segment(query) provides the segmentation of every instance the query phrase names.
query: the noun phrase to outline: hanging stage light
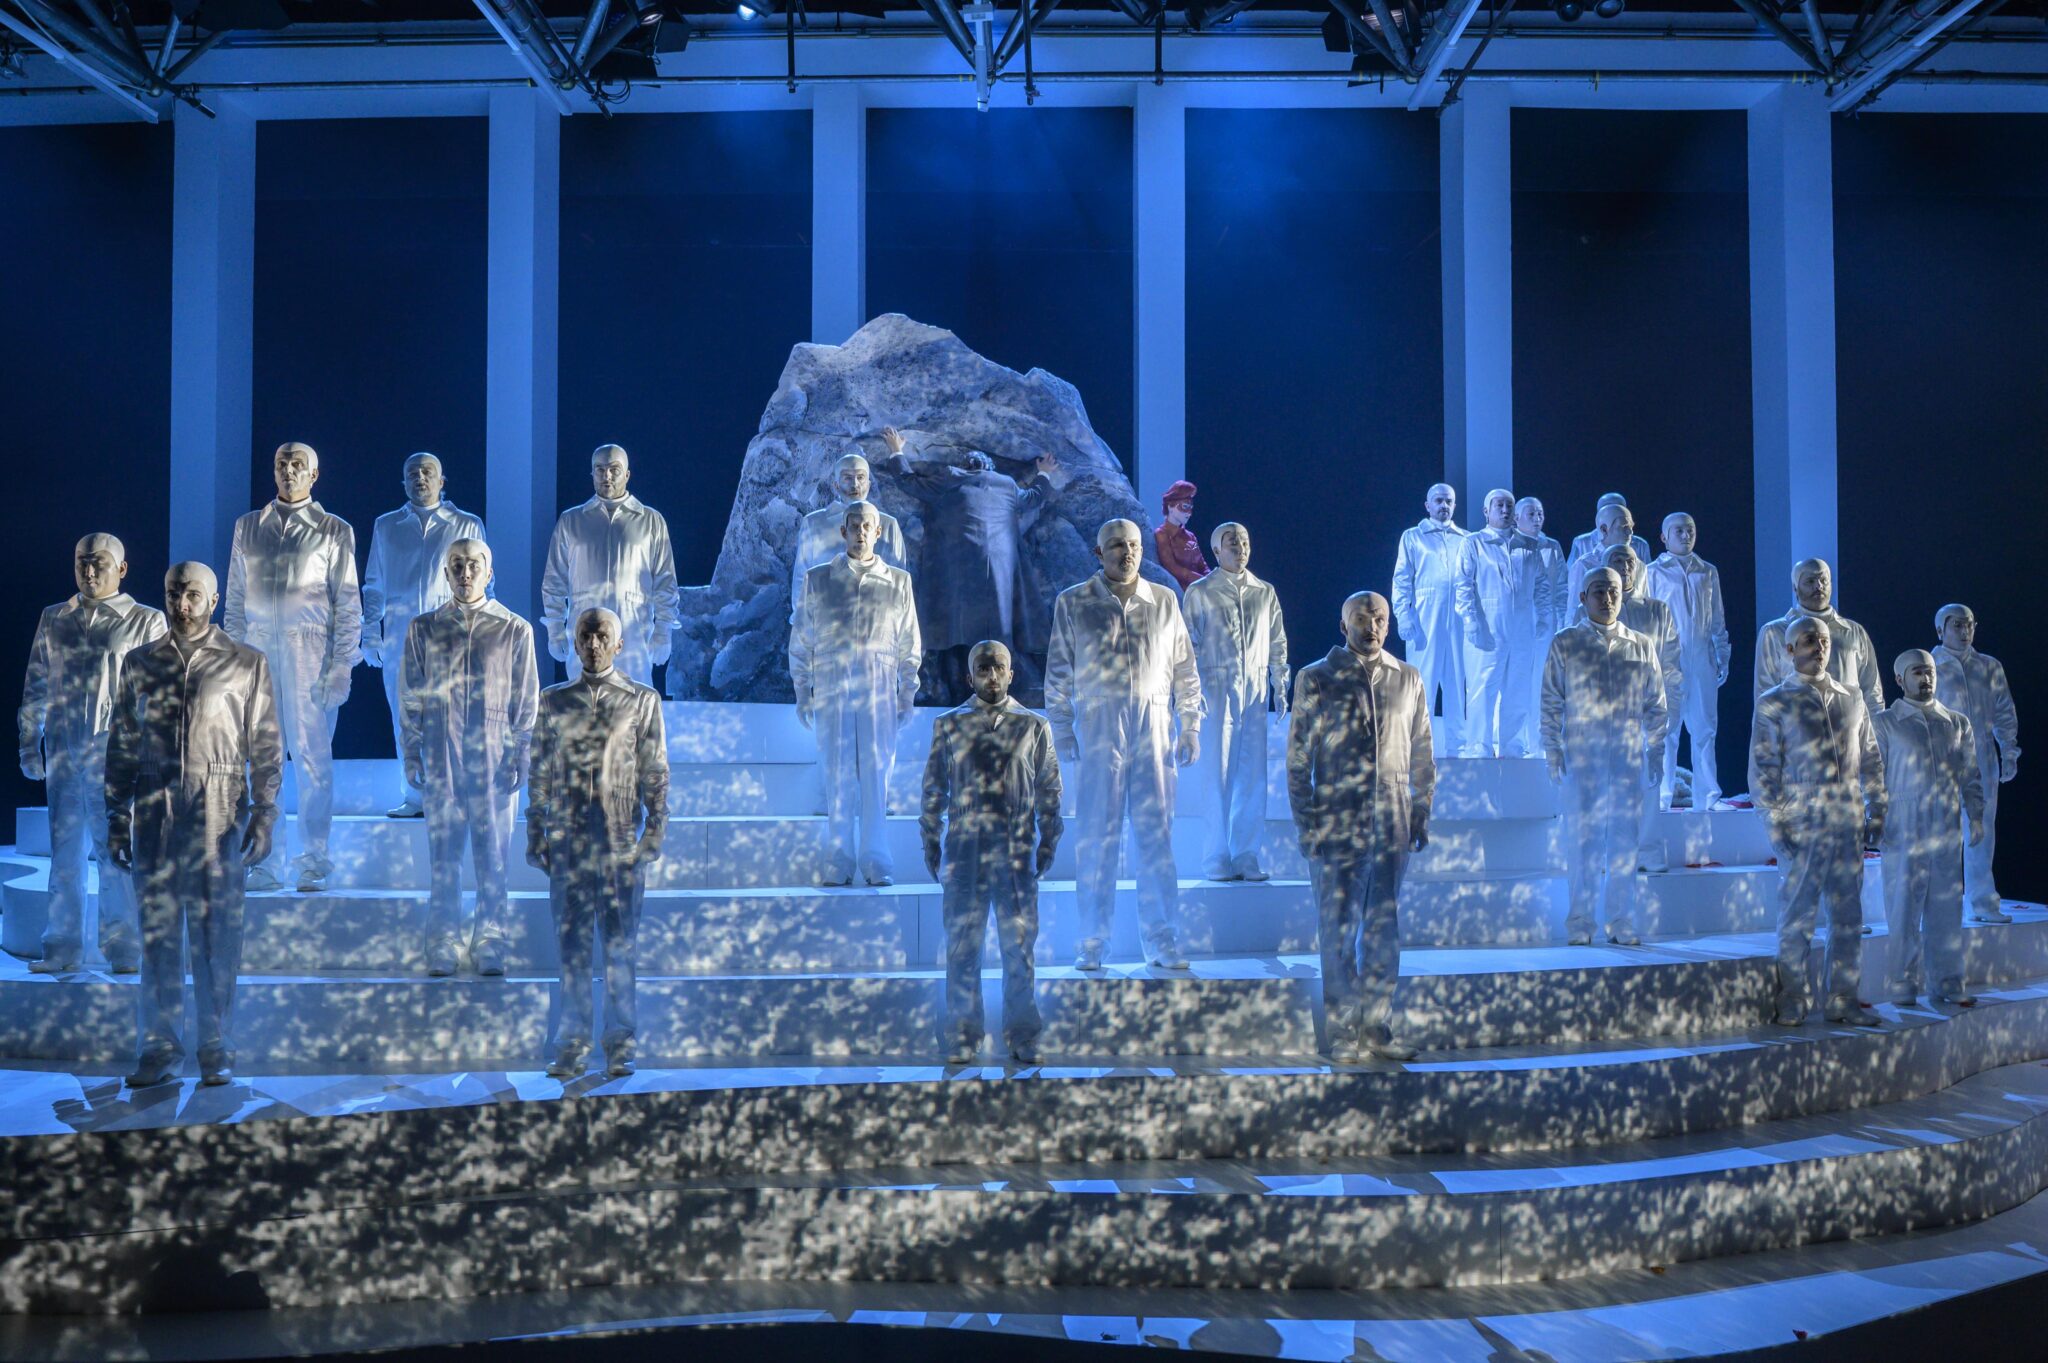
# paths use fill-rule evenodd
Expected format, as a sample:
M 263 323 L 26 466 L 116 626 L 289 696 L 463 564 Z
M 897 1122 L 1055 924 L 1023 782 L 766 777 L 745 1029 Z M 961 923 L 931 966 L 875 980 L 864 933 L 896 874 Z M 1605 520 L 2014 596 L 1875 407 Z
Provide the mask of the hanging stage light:
M 661 0 L 632 0 L 632 6 L 635 11 L 637 24 L 643 27 L 659 24 L 663 17 Z
M 1580 0 L 1553 0 L 1552 5 L 1553 12 L 1561 21 L 1569 23 L 1577 21 L 1583 15 L 1584 7 Z
M 1625 0 L 1598 0 L 1595 9 L 1596 14 L 1602 19 L 1614 19 L 1623 13 L 1626 7 Z

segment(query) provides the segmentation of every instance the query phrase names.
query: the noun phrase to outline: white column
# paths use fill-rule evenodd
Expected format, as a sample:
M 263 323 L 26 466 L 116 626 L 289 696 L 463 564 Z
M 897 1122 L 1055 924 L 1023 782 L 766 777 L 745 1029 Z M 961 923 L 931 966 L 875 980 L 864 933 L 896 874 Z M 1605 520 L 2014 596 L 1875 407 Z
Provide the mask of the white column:
M 868 320 L 865 301 L 865 203 L 866 181 L 864 89 L 850 83 L 814 86 L 813 125 L 812 342 L 837 345 L 842 344 Z
M 1513 488 L 1512 413 L 1512 258 L 1509 101 L 1502 85 L 1468 85 L 1457 103 L 1444 113 L 1440 124 L 1445 458 L 1445 481 L 1459 492 L 1461 520 L 1478 524 L 1485 493 L 1495 487 Z
M 1761 622 L 1783 614 L 1791 593 L 1791 563 L 1812 555 L 1838 564 L 1836 364 L 1830 125 L 1826 94 L 1817 87 L 1782 86 L 1750 108 L 1748 122 L 1757 617 Z
M 252 427 L 251 377 L 256 123 L 229 100 L 221 100 L 213 119 L 184 104 L 175 105 L 171 316 L 170 507 L 169 548 L 172 561 L 195 559 L 211 564 L 224 580 L 233 522 L 251 501 Z
M 547 98 L 531 90 L 497 90 L 490 96 L 487 350 L 486 511 L 499 595 L 511 609 L 535 619 L 539 611 L 539 581 L 556 509 L 557 372 L 560 116 Z
M 1134 109 L 1135 393 L 1135 450 L 1130 457 L 1131 475 L 1140 505 L 1152 506 L 1170 483 L 1185 476 L 1186 398 L 1185 326 L 1186 248 L 1186 203 L 1185 86 L 1138 85 Z

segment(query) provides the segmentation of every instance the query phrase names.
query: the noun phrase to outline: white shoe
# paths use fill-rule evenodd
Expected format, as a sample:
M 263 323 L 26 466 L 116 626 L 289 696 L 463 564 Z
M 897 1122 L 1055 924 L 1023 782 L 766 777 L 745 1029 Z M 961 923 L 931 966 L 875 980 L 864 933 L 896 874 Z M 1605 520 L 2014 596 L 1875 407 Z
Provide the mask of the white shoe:
M 1075 969 L 1087 972 L 1100 972 L 1103 967 L 1104 948 L 1102 944 L 1085 942 L 1078 949 L 1075 965 Z
M 408 795 L 400 804 L 386 811 L 386 817 L 392 819 L 414 819 L 423 817 L 423 807 L 419 797 Z
M 1189 961 L 1176 945 L 1168 944 L 1153 949 L 1148 954 L 1148 963 L 1155 968 L 1176 971 L 1189 969 Z
M 285 886 L 266 865 L 259 864 L 248 868 L 245 879 L 245 891 L 255 893 L 281 891 Z
M 2011 924 L 2014 920 L 2011 915 L 2004 912 L 2001 904 L 1995 904 L 1989 908 L 1973 910 L 1973 917 L 1980 922 L 1994 924 Z

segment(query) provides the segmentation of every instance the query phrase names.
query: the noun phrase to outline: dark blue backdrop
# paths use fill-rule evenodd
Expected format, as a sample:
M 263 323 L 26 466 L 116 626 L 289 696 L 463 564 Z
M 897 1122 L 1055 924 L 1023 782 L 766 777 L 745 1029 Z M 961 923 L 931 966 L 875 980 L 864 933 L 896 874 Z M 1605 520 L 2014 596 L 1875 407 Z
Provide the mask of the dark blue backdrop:
M 877 109 L 867 113 L 867 300 L 870 316 L 893 311 L 953 331 L 979 353 L 1022 372 L 1039 366 L 1077 386 L 1093 427 L 1129 470 L 1133 460 L 1134 339 L 1132 114 L 1127 108 L 974 111 L 970 109 Z
M 122 537 L 132 567 L 126 586 L 138 600 L 161 607 L 167 557 L 172 129 L 125 124 L 0 129 L 0 259 L 9 262 L 5 290 L 10 323 L 0 329 L 0 408 L 8 424 L 3 468 L 14 494 L 4 537 L 9 591 L 0 608 L 0 702 L 11 715 L 41 608 L 75 593 L 70 561 L 76 540 L 89 532 L 110 531 Z M 11 755 L 0 766 L 0 840 L 12 841 L 15 808 L 44 803 L 43 786 L 22 778 Z
M 1884 672 L 1903 649 L 1933 646 L 1933 612 L 1950 600 L 1970 604 L 1980 617 L 1979 647 L 2005 662 L 2022 721 L 2022 750 L 2048 713 L 2048 639 L 2034 615 L 2040 577 L 2036 532 L 2029 529 L 2044 489 L 2043 459 L 2048 447 L 2048 281 L 2041 257 L 2048 240 L 2048 118 L 2020 116 L 1874 114 L 1834 124 L 1834 154 L 1841 555 L 1845 609 L 1871 629 Z M 2001 792 L 1999 870 L 2005 892 L 2038 899 L 2048 884 L 2048 854 L 2035 834 L 2048 803 L 2039 752 Z
M 1234 518 L 1253 531 L 1253 570 L 1274 583 L 1284 603 L 1297 663 L 1311 660 L 1339 641 L 1338 612 L 1345 595 L 1360 589 L 1388 590 L 1400 530 L 1420 519 L 1423 494 L 1443 468 L 1442 342 L 1438 124 L 1397 110 L 1191 110 L 1187 116 L 1187 469 L 1199 491 L 1194 529 L 1205 545 L 1215 524 Z
M 441 456 L 454 503 L 486 517 L 484 464 L 488 127 L 482 118 L 263 121 L 257 140 L 251 507 L 273 496 L 272 451 L 286 439 L 305 440 L 322 455 L 315 499 L 356 529 L 359 568 L 366 559 L 374 518 L 403 504 L 402 467 L 408 454 L 425 449 Z M 340 757 L 389 757 L 393 743 L 380 674 L 366 666 L 356 671 L 351 701 L 340 710 L 335 749 Z
M 1699 552 L 1718 567 L 1727 602 L 1733 661 L 1721 698 L 1717 749 L 1725 791 L 1744 790 L 1755 631 L 1752 403 L 1749 338 L 1746 126 L 1741 112 L 1607 112 L 1519 109 L 1513 111 L 1513 386 L 1516 493 L 1544 499 L 1550 533 L 1563 544 L 1592 527 L 1595 501 L 1606 490 L 1623 492 L 1655 556 L 1664 515 L 1687 510 L 1700 525 Z

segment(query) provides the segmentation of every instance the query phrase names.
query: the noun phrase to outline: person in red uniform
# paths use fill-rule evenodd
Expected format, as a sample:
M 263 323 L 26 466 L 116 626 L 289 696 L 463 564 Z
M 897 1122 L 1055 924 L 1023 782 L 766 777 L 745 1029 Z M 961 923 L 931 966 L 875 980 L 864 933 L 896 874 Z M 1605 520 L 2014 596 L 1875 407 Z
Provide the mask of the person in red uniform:
M 1184 589 L 1211 572 L 1195 535 L 1186 528 L 1192 514 L 1196 486 L 1185 480 L 1176 480 L 1163 495 L 1164 520 L 1152 531 L 1160 564 Z

